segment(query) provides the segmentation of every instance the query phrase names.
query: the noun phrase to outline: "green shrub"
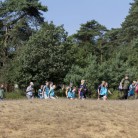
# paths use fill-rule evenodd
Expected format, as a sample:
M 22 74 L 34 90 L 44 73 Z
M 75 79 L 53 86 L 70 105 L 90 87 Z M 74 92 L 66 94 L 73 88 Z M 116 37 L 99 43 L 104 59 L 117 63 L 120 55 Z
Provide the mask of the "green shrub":
M 108 94 L 108 99 L 113 99 L 114 100 L 119 99 L 119 93 L 116 89 L 115 91 L 111 91 L 112 93 L 112 95 Z
M 21 91 L 16 91 L 14 92 L 5 92 L 5 99 L 24 99 L 25 97 L 25 93 Z

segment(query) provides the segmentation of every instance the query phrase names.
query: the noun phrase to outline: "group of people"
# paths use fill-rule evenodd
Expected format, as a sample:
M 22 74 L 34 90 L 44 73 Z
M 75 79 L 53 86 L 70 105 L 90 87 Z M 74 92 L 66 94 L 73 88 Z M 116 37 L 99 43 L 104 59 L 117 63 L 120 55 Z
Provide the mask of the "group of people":
M 70 99 L 76 99 L 77 89 L 77 88 L 75 85 L 74 88 L 72 83 L 70 83 L 70 85 L 65 88 L 62 89 L 65 89 L 65 93 L 67 98 Z M 86 97 L 87 87 L 85 81 L 86 80 L 81 80 L 81 83 L 78 89 L 78 98 L 81 99 L 85 99 Z
M 138 97 L 138 79 L 137 81 L 133 81 L 131 85 L 129 79 L 129 77 L 127 75 L 121 80 L 119 87 L 119 90 L 122 94 L 120 98 L 123 99 L 127 99 L 129 97 L 135 96 L 136 100 Z M 77 94 L 79 99 L 84 99 L 86 98 L 86 94 L 88 90 L 87 87 L 86 82 L 85 80 L 81 80 L 80 86 L 78 88 L 75 86 L 73 86 L 73 83 L 71 83 L 69 84 L 71 85 L 62 87 L 62 91 L 64 92 L 66 97 L 69 99 L 74 99 L 78 98 L 76 96 Z M 45 85 L 41 85 L 39 90 L 38 91 L 38 97 L 41 99 L 54 99 L 59 98 L 55 95 L 55 91 L 56 85 L 53 84 L 53 82 L 50 82 L 46 81 Z M 108 83 L 105 81 L 101 81 L 103 82 L 99 85 L 97 90 L 98 100 L 100 99 L 107 100 L 108 94 L 108 93 L 112 95 L 111 91 L 108 88 Z M 30 84 L 27 88 L 26 93 L 27 98 L 30 99 L 34 97 L 33 92 L 34 94 L 33 82 L 30 82 Z
M 72 100 L 77 98 L 77 94 L 78 95 L 78 99 L 82 99 L 82 100 L 86 98 L 86 94 L 88 90 L 87 87 L 86 82 L 85 80 L 81 80 L 81 82 L 78 88 L 75 86 L 73 86 L 73 83 L 70 83 L 69 86 L 66 86 L 62 87 L 62 92 L 64 92 L 67 99 L 68 99 Z M 50 82 L 46 81 L 45 85 L 41 85 L 39 90 L 38 91 L 38 97 L 41 99 L 54 99 L 59 98 L 55 95 L 55 91 L 56 85 L 53 85 L 53 82 Z M 102 99 L 101 98 L 104 100 L 107 100 L 107 97 L 108 93 L 112 94 L 108 88 L 108 83 L 104 81 L 103 80 L 100 86 L 99 84 L 98 91 L 98 99 Z M 30 99 L 34 98 L 34 94 L 33 96 L 34 91 L 33 84 L 34 86 L 33 82 L 30 82 L 30 85 L 27 87 L 26 91 L 26 95 L 28 99 Z
M 38 97 L 41 99 L 54 99 L 58 98 L 55 94 L 56 85 L 53 84 L 53 82 L 46 81 L 45 84 L 46 85 L 41 85 L 39 90 L 38 88 Z M 72 83 L 69 84 L 71 85 L 64 87 L 62 87 L 62 90 L 65 91 L 65 94 L 68 99 L 76 99 L 76 96 L 77 88 L 75 85 L 74 87 Z M 83 99 L 86 98 L 86 94 L 87 88 L 85 82 L 85 80 L 81 80 L 81 82 L 80 86 L 78 90 L 79 99 Z M 29 99 L 33 99 L 34 97 L 34 83 L 32 82 L 29 83 L 31 84 L 27 87 L 26 92 L 26 97 Z
M 50 98 L 51 99 L 55 99 L 56 98 L 55 93 L 55 91 L 54 91 L 56 87 L 57 86 L 52 83 L 54 82 L 50 82 L 46 81 L 45 85 L 41 85 L 39 90 L 38 91 L 38 97 L 41 99 L 46 99 Z M 29 99 L 33 99 L 34 97 L 34 83 L 32 82 L 29 83 L 31 84 L 27 87 L 26 92 L 26 97 Z
M 131 83 L 130 82 L 128 75 L 126 75 L 121 81 L 119 85 L 120 100 L 121 99 L 128 99 L 130 97 L 135 97 L 133 98 L 138 99 L 138 80 Z M 69 86 L 67 86 L 63 85 L 62 90 L 66 97 L 67 98 L 72 100 L 77 98 L 77 94 L 79 99 L 84 99 L 86 98 L 86 94 L 88 91 L 87 87 L 86 82 L 85 80 L 81 80 L 79 87 L 73 86 L 73 83 L 70 83 Z M 58 98 L 55 93 L 56 85 L 53 84 L 53 82 L 46 81 L 45 84 L 46 85 L 41 85 L 38 91 L 38 97 L 41 99 L 54 99 Z M 100 99 L 107 100 L 108 94 L 108 93 L 112 95 L 112 94 L 108 88 L 108 83 L 104 81 L 101 81 L 103 82 L 99 85 L 97 90 L 98 100 Z M 35 90 L 34 89 L 34 83 L 32 82 L 29 83 L 31 84 L 27 87 L 26 92 L 26 97 L 29 99 L 33 99 L 34 97 Z M 0 100 L 3 100 L 4 96 L 4 85 L 1 85 L 0 88 Z
M 128 99 L 130 97 L 134 97 L 134 95 L 136 100 L 138 97 L 138 79 L 137 81 L 133 81 L 131 84 L 128 76 L 127 74 L 121 81 L 119 86 L 119 90 L 121 95 L 121 99 Z

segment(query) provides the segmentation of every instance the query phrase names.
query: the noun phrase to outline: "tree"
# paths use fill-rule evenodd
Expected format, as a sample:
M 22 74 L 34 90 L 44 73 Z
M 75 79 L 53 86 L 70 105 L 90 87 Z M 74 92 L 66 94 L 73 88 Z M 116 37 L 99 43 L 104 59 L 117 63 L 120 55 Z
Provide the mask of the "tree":
M 86 53 L 84 54 L 86 55 L 82 54 L 85 58 L 88 54 L 92 54 L 95 55 L 100 58 L 97 58 L 97 62 L 101 63 L 102 61 L 103 63 L 104 56 L 103 58 L 104 44 L 104 36 L 107 31 L 108 31 L 105 26 L 104 26 L 100 24 L 96 21 L 94 20 L 92 20 L 85 23 L 86 24 L 81 24 L 80 30 L 75 34 L 74 33 L 74 38 L 77 40 L 79 49 L 83 49 L 82 51 L 84 50 L 85 51 L 81 53 Z
M 12 68 L 11 74 L 16 74 L 9 79 L 15 81 L 20 84 L 24 83 L 25 84 L 29 81 L 34 81 L 43 82 L 47 79 L 58 83 L 62 81 L 66 74 L 66 73 L 70 67 L 68 63 L 68 57 L 66 56 L 66 52 L 68 44 L 69 43 L 65 40 L 67 39 L 67 34 L 62 26 L 58 26 L 56 27 L 53 23 L 47 24 L 49 23 L 44 23 L 40 30 L 30 38 L 26 45 L 24 46 L 18 56 L 14 65 Z
M 47 7 L 46 6 L 42 6 L 41 3 L 38 2 L 38 0 L 22 0 L 18 1 L 14 0 L 6 0 L 0 3 L 0 20 L 1 20 L 3 25 L 2 27 L 3 33 L 1 42 L 2 42 L 3 60 L 3 65 L 5 65 L 9 54 L 10 49 L 16 48 L 17 44 L 17 37 L 18 35 L 19 40 L 23 41 L 27 39 L 28 39 L 27 36 L 29 37 L 31 33 L 31 31 L 30 27 L 34 27 L 34 24 L 44 22 L 44 18 L 42 17 L 42 13 L 39 11 L 47 11 Z M 15 40 L 16 42 L 14 42 Z
M 126 43 L 130 42 L 134 39 L 138 37 L 138 9 L 137 11 L 138 7 L 138 0 L 134 0 L 134 1 L 135 2 L 131 3 L 131 7 L 129 11 L 129 15 L 124 19 L 126 20 L 122 23 L 121 36 L 122 42 L 126 44 Z
M 40 24 L 44 22 L 44 19 L 42 15 L 42 11 L 45 12 L 47 11 L 47 7 L 41 5 L 38 0 L 22 0 L 18 1 L 14 0 L 5 0 L 1 2 L 0 3 L 0 47 L 1 51 L 0 52 L 1 60 L 0 58 L 1 68 L 1 72 L 5 72 L 5 75 L 10 65 L 9 63 L 12 62 L 13 59 L 17 52 L 20 47 L 25 45 L 25 44 L 29 39 L 29 38 L 36 29 L 34 28 L 37 27 L 37 29 L 40 25 Z M 0 75 L 3 79 L 4 78 L 3 73 Z

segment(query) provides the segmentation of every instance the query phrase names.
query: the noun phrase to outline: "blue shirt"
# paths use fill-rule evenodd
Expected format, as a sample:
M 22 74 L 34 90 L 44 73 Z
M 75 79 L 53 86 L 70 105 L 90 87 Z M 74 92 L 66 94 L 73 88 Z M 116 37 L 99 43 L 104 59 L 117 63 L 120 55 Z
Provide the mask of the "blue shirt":
M 131 84 L 129 87 L 129 91 L 128 96 L 133 96 L 134 94 L 135 88 L 136 87 Z
M 106 95 L 107 93 L 107 88 L 106 88 L 102 86 L 101 85 L 100 94 L 101 95 Z
M 47 97 L 49 93 L 49 88 L 46 86 L 45 87 L 45 91 Z
M 55 95 L 54 89 L 52 88 L 50 88 L 49 92 L 49 96 L 54 97 Z

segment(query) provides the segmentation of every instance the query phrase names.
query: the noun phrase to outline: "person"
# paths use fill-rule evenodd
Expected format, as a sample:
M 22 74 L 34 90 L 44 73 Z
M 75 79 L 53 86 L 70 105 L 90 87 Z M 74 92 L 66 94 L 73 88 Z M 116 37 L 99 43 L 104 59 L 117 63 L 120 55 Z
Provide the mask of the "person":
M 138 99 L 138 79 L 135 85 L 135 99 Z
M 105 93 L 104 91 L 105 95 L 104 93 L 105 97 L 104 95 L 103 100 L 107 100 L 108 94 L 108 93 L 112 95 L 112 94 L 108 88 L 108 83 L 106 81 L 104 85 L 104 89 Z
M 98 91 L 98 99 L 100 99 L 102 97 L 101 94 L 103 93 L 101 92 L 101 88 L 103 88 L 105 84 L 105 81 L 102 81 L 102 83 L 98 86 L 98 90 L 97 90 Z M 100 93 L 101 92 L 101 93 Z
M 75 99 L 76 89 L 76 87 L 71 88 L 73 87 L 67 87 L 66 90 L 66 94 L 67 98 L 71 100 Z
M 120 82 L 118 89 L 118 96 L 119 98 L 123 96 L 123 92 L 122 85 Z
M 135 89 L 136 81 L 133 81 L 131 85 L 129 86 L 128 97 L 133 97 L 135 92 Z
M 34 97 L 34 90 L 33 86 L 34 88 L 34 83 L 32 82 L 29 83 L 31 84 L 27 87 L 26 92 L 26 97 L 29 99 L 33 99 Z
M 0 87 L 0 101 L 4 99 L 4 86 L 3 83 Z
M 62 97 L 65 96 L 66 96 L 66 86 L 67 85 L 63 84 L 61 89 L 62 93 Z
M 111 94 L 112 94 L 108 88 L 108 83 L 104 81 L 103 81 L 101 86 L 99 90 L 100 90 L 99 93 L 98 99 L 102 98 L 104 101 L 107 100 L 108 93 Z
M 72 99 L 72 95 L 73 85 L 71 82 L 70 85 L 66 87 L 66 96 L 68 99 Z
M 128 92 L 130 83 L 128 75 L 125 75 L 125 78 L 122 79 L 120 83 L 122 87 L 123 93 L 122 99 L 127 99 L 128 97 Z
M 76 92 L 77 88 L 75 86 L 72 91 L 72 99 L 75 99 L 76 95 Z
M 50 82 L 46 81 L 45 86 L 43 88 L 43 98 L 45 99 L 49 98 L 49 89 L 50 91 L 49 87 L 49 83 Z
M 38 97 L 41 99 L 43 99 L 43 87 L 45 86 L 41 85 L 39 90 L 38 91 Z
M 50 87 L 49 94 L 48 94 L 50 99 L 56 99 L 55 96 L 55 91 L 54 91 L 56 87 L 56 85 L 53 85 L 52 81 L 50 84 Z
M 81 84 L 80 84 L 78 93 L 79 97 L 79 99 L 86 99 L 86 94 L 87 88 L 85 82 L 85 80 L 81 80 Z

